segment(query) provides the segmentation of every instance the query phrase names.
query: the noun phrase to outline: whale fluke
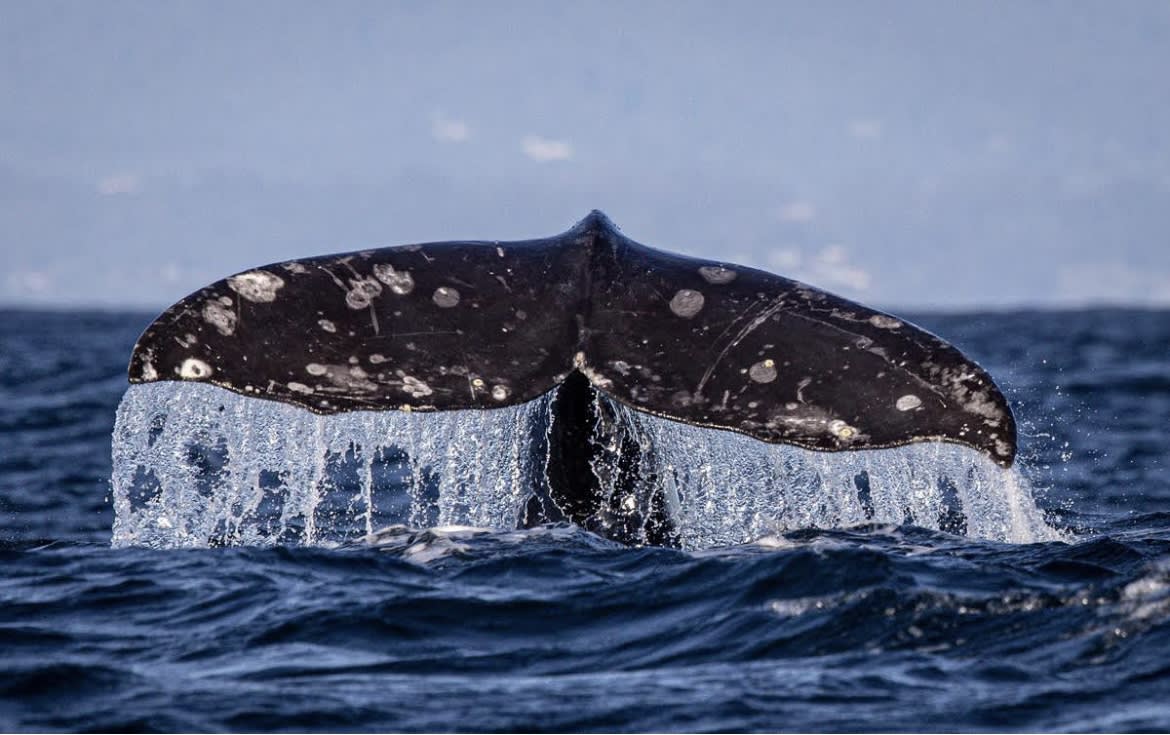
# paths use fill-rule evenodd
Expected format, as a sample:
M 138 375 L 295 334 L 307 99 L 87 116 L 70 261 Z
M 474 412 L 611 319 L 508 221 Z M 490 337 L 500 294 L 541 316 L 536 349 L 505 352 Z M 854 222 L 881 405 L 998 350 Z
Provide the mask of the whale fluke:
M 626 238 L 596 210 L 563 235 L 520 242 L 471 241 L 407 245 L 287 261 L 240 273 L 202 288 L 169 308 L 146 329 L 135 346 L 129 368 L 130 383 L 183 380 L 207 382 L 244 395 L 290 403 L 320 414 L 368 410 L 430 411 L 495 408 L 534 400 L 579 373 L 594 389 L 634 409 L 689 424 L 739 432 L 763 441 L 830 451 L 891 447 L 924 440 L 968 444 L 1008 467 L 1016 454 L 1016 427 L 1009 405 L 988 374 L 954 347 L 911 323 L 789 279 L 729 263 L 694 259 L 650 248 Z
M 139 338 L 129 364 L 130 383 L 193 379 L 257 398 L 285 401 L 318 413 L 353 411 L 441 411 L 508 406 L 541 397 L 577 371 L 598 391 L 634 409 L 690 424 L 744 433 L 759 440 L 828 451 L 898 446 L 917 441 L 950 441 L 974 447 L 1005 467 L 1016 457 L 1016 428 L 1009 405 L 988 374 L 951 345 L 908 322 L 801 283 L 750 268 L 663 252 L 626 239 L 605 215 L 595 211 L 567 232 L 542 240 L 442 242 L 375 249 L 276 263 L 218 280 L 169 307 Z
M 530 440 L 544 470 L 515 518 L 522 527 L 567 520 L 622 542 L 677 545 L 676 505 L 640 458 L 655 450 L 617 419 L 618 405 L 675 421 L 745 434 L 758 440 L 824 451 L 874 449 L 934 440 L 968 445 L 1007 468 L 1016 458 L 1016 426 L 1008 403 L 986 372 L 946 342 L 908 322 L 792 280 L 730 263 L 693 259 L 645 247 L 623 236 L 605 216 L 595 211 L 562 236 L 519 242 L 452 242 L 409 245 L 281 262 L 236 274 L 189 295 L 159 316 L 138 339 L 129 366 L 130 382 L 199 381 L 255 398 L 285 402 L 322 415 L 353 411 L 442 411 L 507 407 L 550 395 L 546 423 Z

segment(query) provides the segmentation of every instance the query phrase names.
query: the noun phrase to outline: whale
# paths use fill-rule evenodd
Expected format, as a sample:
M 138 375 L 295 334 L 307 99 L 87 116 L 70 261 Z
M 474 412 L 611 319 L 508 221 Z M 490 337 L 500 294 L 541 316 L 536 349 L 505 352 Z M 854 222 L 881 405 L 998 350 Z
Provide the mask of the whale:
M 1017 448 L 1017 427 L 1008 401 L 988 373 L 954 346 L 909 321 L 782 276 L 724 261 L 693 258 L 646 246 L 627 237 L 601 211 L 594 211 L 561 235 L 521 241 L 459 241 L 410 244 L 283 261 L 250 269 L 209 284 L 171 305 L 146 328 L 133 348 L 127 373 L 130 384 L 193 380 L 260 400 L 283 402 L 317 414 L 369 411 L 424 412 L 495 409 L 547 399 L 549 416 L 531 445 L 544 456 L 544 481 L 520 511 L 520 526 L 567 521 L 623 541 L 670 545 L 674 537 L 667 504 L 659 497 L 634 510 L 619 507 L 613 487 L 638 481 L 638 453 L 647 452 L 615 419 L 620 408 L 716 431 L 738 432 L 762 443 L 785 444 L 821 452 L 854 452 L 932 441 L 965 445 L 1005 468 L 1014 464 Z M 622 447 L 616 478 L 598 478 L 598 455 Z

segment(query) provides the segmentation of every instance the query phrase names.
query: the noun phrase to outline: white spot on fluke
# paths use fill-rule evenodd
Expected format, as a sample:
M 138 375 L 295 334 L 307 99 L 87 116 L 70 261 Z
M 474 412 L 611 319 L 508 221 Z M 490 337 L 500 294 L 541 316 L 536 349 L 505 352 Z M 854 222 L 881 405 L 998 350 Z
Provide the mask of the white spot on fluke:
M 672 312 L 678 316 L 685 318 L 691 318 L 698 314 L 702 309 L 704 305 L 705 299 L 702 293 L 689 289 L 679 289 L 670 302 L 670 308 Z
M 435 290 L 432 299 L 435 304 L 442 308 L 450 308 L 456 306 L 460 301 L 460 294 L 456 289 L 445 286 L 441 286 Z
M 701 266 L 698 270 L 701 276 L 709 283 L 716 285 L 724 285 L 734 281 L 737 276 L 737 272 L 731 269 L 719 266 Z
M 777 378 L 777 373 L 774 360 L 770 359 L 766 359 L 752 365 L 748 372 L 749 377 L 754 381 L 760 383 L 769 383 L 773 381 Z
M 509 397 L 510 393 L 509 389 L 505 386 L 501 384 L 498 384 L 493 387 L 491 394 L 492 398 L 497 401 L 504 401 Z
M 909 411 L 917 408 L 922 405 L 922 401 L 918 396 L 911 394 L 907 394 L 897 399 L 895 406 L 900 411 Z
M 363 278 L 361 279 L 350 279 L 351 290 L 347 291 L 346 298 L 347 306 L 352 309 L 359 310 L 370 306 L 372 300 L 382 293 L 382 285 L 373 278 Z
M 903 326 L 902 322 L 889 316 L 879 314 L 875 314 L 868 319 L 869 323 L 877 327 L 887 329 L 895 329 Z
M 318 321 L 320 328 L 327 332 L 332 333 L 337 332 L 335 324 L 331 321 L 326 319 L 322 319 Z
M 374 264 L 373 269 L 375 277 L 390 288 L 393 293 L 400 295 L 406 295 L 412 292 L 415 286 L 414 280 L 410 272 L 405 270 L 397 270 L 390 264 Z
M 327 367 L 323 365 L 315 363 L 310 363 L 305 366 L 306 373 L 315 376 L 320 376 L 325 375 L 328 371 Z
M 206 362 L 196 358 L 187 358 L 181 364 L 179 370 L 179 374 L 181 378 L 189 380 L 198 380 L 206 378 L 212 374 L 213 370 Z
M 228 279 L 228 286 L 246 300 L 258 303 L 270 303 L 276 299 L 276 292 L 284 286 L 284 281 L 280 277 L 262 270 L 255 270 L 233 276 Z
M 222 336 L 233 336 L 237 323 L 237 316 L 234 311 L 215 300 L 209 300 L 204 304 L 202 315 L 205 321 L 215 327 Z
M 828 427 L 831 433 L 838 438 L 846 441 L 851 439 L 856 436 L 856 429 L 845 422 L 841 420 L 834 420 L 829 423 Z
M 304 384 L 297 382 L 287 382 L 287 388 L 291 391 L 303 394 L 310 394 L 314 393 L 314 389 Z
M 401 376 L 403 383 L 402 390 L 413 398 L 419 398 L 431 395 L 433 391 L 426 383 L 411 376 L 403 374 Z

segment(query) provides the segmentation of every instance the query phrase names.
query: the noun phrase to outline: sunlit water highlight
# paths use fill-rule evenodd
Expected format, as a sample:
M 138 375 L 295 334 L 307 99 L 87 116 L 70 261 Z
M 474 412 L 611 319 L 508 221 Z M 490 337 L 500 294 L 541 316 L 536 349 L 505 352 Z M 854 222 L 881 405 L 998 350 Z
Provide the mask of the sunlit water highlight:
M 197 547 L 232 545 L 334 546 L 361 538 L 378 539 L 374 532 L 391 525 L 417 529 L 451 526 L 515 529 L 529 499 L 543 481 L 544 459 L 536 448 L 548 422 L 549 398 L 497 410 L 429 413 L 365 412 L 320 416 L 286 404 L 245 397 L 207 384 L 164 382 L 130 387 L 119 407 L 113 442 L 114 546 Z M 735 433 L 692 427 L 611 404 L 608 411 L 641 448 L 638 459 L 641 482 L 614 506 L 644 510 L 652 493 L 661 492 L 683 548 L 700 549 L 738 544 L 800 528 L 844 528 L 866 523 L 907 524 L 995 541 L 1025 543 L 1059 538 L 1037 507 L 1029 484 L 1017 470 L 1004 470 L 971 449 L 952 444 L 924 443 L 893 449 L 828 454 L 761 442 Z M 593 468 L 611 493 L 621 445 L 617 441 Z

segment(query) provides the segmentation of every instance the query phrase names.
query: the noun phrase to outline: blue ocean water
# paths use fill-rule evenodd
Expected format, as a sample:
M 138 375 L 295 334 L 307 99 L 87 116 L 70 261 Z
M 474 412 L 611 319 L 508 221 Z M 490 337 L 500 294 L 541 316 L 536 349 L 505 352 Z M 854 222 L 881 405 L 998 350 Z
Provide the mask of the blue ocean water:
M 1170 730 L 1170 491 L 1166 424 L 1170 419 L 1170 311 L 1098 310 L 912 316 L 912 320 L 953 342 L 991 371 L 1013 402 L 1022 430 L 1021 462 L 1049 519 L 1069 540 L 1030 544 L 998 543 L 904 525 L 792 530 L 759 543 L 696 551 L 622 547 L 571 527 L 550 527 L 522 533 L 402 529 L 375 546 L 175 549 L 111 548 L 111 435 L 131 346 L 151 314 L 0 312 L 0 730 L 605 730 Z

